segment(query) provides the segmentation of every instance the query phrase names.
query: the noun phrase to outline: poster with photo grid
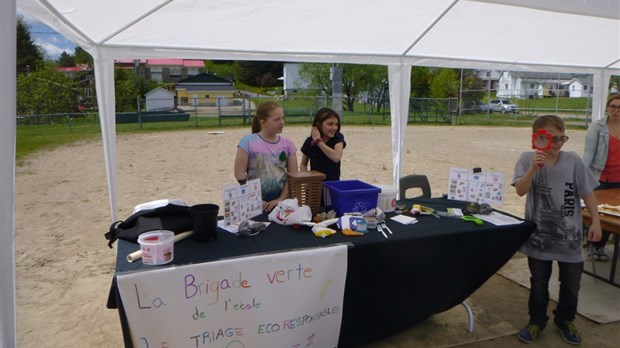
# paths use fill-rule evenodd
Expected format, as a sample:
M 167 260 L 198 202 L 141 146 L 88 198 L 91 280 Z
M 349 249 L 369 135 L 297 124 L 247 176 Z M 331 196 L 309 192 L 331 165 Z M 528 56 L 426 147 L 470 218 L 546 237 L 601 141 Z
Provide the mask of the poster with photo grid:
M 449 178 L 448 199 L 472 202 L 492 204 L 499 205 L 503 205 L 504 187 L 504 175 L 500 172 L 485 172 L 481 170 L 458 168 L 451 168 Z
M 239 224 L 256 216 L 262 214 L 262 200 L 260 179 L 253 180 L 249 180 L 243 185 L 237 184 L 227 185 L 223 187 L 224 217 L 224 223 L 226 226 Z

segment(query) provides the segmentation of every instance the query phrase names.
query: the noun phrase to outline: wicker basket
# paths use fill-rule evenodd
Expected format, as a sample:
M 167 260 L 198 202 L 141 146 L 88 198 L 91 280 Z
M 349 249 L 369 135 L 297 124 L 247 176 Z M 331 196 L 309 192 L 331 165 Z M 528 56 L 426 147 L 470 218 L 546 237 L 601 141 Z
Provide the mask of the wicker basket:
M 300 205 L 304 204 L 309 206 L 313 215 L 320 213 L 321 205 L 321 199 L 323 183 L 325 176 L 323 173 L 316 171 L 312 171 L 308 172 L 299 172 L 295 174 L 287 173 L 289 197 L 292 198 L 297 198 Z

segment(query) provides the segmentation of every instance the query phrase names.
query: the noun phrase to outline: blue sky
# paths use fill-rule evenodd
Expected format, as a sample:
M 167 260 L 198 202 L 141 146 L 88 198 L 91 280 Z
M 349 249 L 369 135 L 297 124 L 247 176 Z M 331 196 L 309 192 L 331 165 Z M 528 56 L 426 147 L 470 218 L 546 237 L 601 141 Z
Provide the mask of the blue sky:
M 46 59 L 50 59 L 54 60 L 58 58 L 60 54 L 64 51 L 70 54 L 74 53 L 75 44 L 68 40 L 63 36 L 47 26 L 37 21 L 26 13 L 17 8 L 17 14 L 22 16 L 29 26 L 29 30 L 34 42 L 42 48 L 46 55 Z

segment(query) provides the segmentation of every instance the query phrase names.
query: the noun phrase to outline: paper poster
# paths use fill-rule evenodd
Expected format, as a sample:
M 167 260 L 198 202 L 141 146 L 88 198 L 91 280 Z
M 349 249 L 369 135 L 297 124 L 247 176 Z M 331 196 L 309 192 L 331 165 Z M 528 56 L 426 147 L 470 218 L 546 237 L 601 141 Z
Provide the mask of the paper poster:
M 477 169 L 451 168 L 450 170 L 448 194 L 448 198 L 451 199 L 472 202 L 503 205 L 504 187 L 504 175 L 500 172 L 487 172 Z
M 262 214 L 262 200 L 260 179 L 248 180 L 244 185 L 237 184 L 227 185 L 223 187 L 224 217 L 224 223 L 226 226 L 235 225 L 259 215 Z
M 117 283 L 131 333 L 133 346 L 142 348 L 185 347 L 217 348 L 284 347 L 299 347 L 320 348 L 337 346 L 341 325 L 347 265 L 347 245 L 339 245 L 330 247 L 306 249 L 296 251 L 245 257 L 136 272 L 130 272 L 118 275 Z

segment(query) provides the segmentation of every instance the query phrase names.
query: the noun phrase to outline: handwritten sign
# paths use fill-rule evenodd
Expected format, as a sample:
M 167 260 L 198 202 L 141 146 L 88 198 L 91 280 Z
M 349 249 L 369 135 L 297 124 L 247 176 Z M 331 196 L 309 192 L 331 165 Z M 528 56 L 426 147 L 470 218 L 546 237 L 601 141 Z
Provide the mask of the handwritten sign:
M 248 348 L 253 347 L 337 347 L 340 330 L 347 263 L 347 248 L 344 244 L 330 247 L 248 257 L 122 274 L 117 276 L 118 287 L 127 317 L 134 346 L 147 348 L 188 347 Z
M 502 205 L 504 193 L 504 175 L 500 172 L 493 172 L 475 171 L 471 169 L 457 168 L 451 168 L 450 170 L 448 194 L 448 198 L 451 199 L 464 201 Z
M 233 225 L 237 225 L 242 222 L 250 219 L 258 215 L 262 214 L 262 196 L 260 179 L 248 180 L 244 185 L 237 184 L 227 185 L 223 187 L 224 217 L 223 221 L 225 226 Z

